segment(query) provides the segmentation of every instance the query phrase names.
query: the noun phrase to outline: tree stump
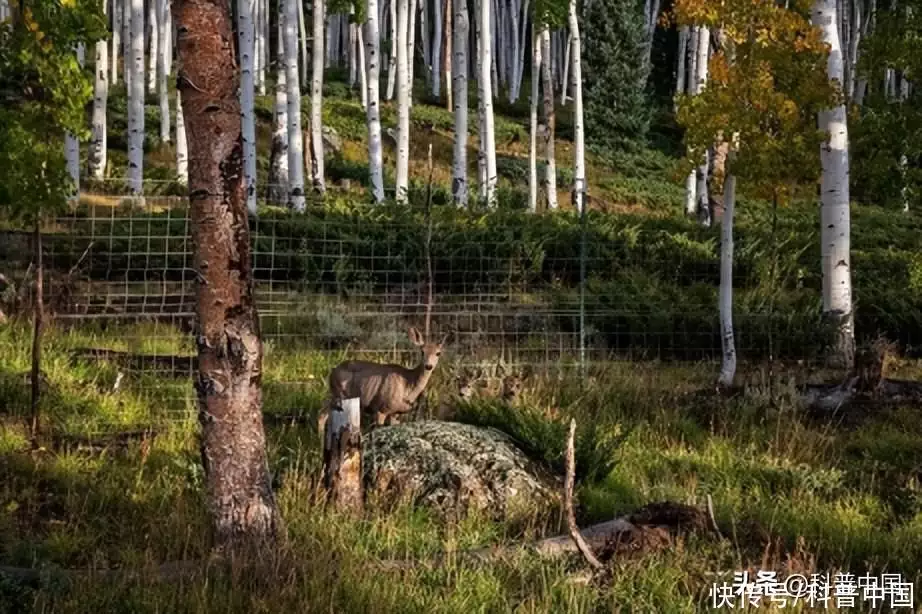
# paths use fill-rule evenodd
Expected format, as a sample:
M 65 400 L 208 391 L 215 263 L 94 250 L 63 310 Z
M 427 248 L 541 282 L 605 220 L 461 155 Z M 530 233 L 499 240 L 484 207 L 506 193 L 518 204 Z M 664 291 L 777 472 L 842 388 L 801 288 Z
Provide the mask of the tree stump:
M 362 466 L 362 440 L 360 428 L 360 398 L 343 399 L 340 407 L 332 406 L 324 426 L 323 451 L 323 481 L 330 501 L 339 509 L 353 513 L 359 513 L 363 507 Z

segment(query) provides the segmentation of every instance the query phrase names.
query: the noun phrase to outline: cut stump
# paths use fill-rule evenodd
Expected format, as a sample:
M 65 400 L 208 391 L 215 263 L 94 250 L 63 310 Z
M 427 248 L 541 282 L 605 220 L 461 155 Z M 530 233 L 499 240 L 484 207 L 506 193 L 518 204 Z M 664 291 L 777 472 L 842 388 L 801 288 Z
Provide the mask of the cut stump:
M 324 425 L 323 438 L 323 480 L 330 500 L 336 508 L 353 513 L 358 513 L 362 510 L 364 502 L 362 479 L 362 438 L 360 428 L 360 398 L 343 399 L 340 407 L 332 406 Z

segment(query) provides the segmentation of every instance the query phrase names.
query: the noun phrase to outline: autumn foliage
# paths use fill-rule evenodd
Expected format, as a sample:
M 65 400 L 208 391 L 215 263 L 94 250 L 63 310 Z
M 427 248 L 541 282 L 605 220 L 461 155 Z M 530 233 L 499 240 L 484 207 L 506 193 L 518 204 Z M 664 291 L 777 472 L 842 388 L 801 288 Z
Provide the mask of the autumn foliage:
M 671 18 L 682 25 L 705 25 L 718 34 L 719 46 L 710 59 L 708 82 L 702 93 L 696 96 L 680 95 L 678 102 L 678 121 L 684 127 L 689 167 L 698 164 L 703 151 L 717 141 L 735 135 L 733 171 L 744 182 L 748 193 L 771 194 L 784 199 L 795 185 L 815 182 L 820 172 L 819 148 L 826 136 L 817 129 L 817 113 L 836 104 L 840 94 L 837 87 L 827 79 L 826 68 L 828 49 L 819 30 L 809 20 L 810 2 L 794 0 L 787 9 L 771 0 L 676 0 Z

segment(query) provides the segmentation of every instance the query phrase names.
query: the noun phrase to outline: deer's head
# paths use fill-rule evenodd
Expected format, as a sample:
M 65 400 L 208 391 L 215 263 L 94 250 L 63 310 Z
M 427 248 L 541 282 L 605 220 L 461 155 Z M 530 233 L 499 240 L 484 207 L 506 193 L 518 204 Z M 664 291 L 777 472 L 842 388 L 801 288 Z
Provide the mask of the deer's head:
M 473 372 L 466 370 L 456 377 L 458 396 L 461 400 L 466 401 L 472 400 L 476 391 L 476 385 L 482 376 L 482 372 L 479 370 Z
M 437 343 L 430 342 L 426 340 L 416 327 L 409 328 L 409 340 L 420 349 L 421 353 L 422 365 L 425 371 L 430 371 L 434 370 L 438 363 L 442 353 L 445 342 L 448 336 L 447 334 L 443 335 Z

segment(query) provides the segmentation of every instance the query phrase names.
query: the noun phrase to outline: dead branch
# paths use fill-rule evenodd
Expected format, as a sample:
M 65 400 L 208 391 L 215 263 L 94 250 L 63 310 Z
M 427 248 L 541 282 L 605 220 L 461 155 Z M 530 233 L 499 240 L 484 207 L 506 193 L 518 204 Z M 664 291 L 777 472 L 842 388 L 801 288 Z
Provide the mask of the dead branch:
M 584 539 L 576 523 L 573 502 L 573 492 L 575 477 L 575 434 L 576 424 L 575 419 L 571 419 L 566 448 L 566 455 L 565 459 L 566 467 L 564 494 L 564 502 L 568 528 L 570 536 L 589 565 L 598 570 L 604 569 L 604 565 L 600 562 Z

